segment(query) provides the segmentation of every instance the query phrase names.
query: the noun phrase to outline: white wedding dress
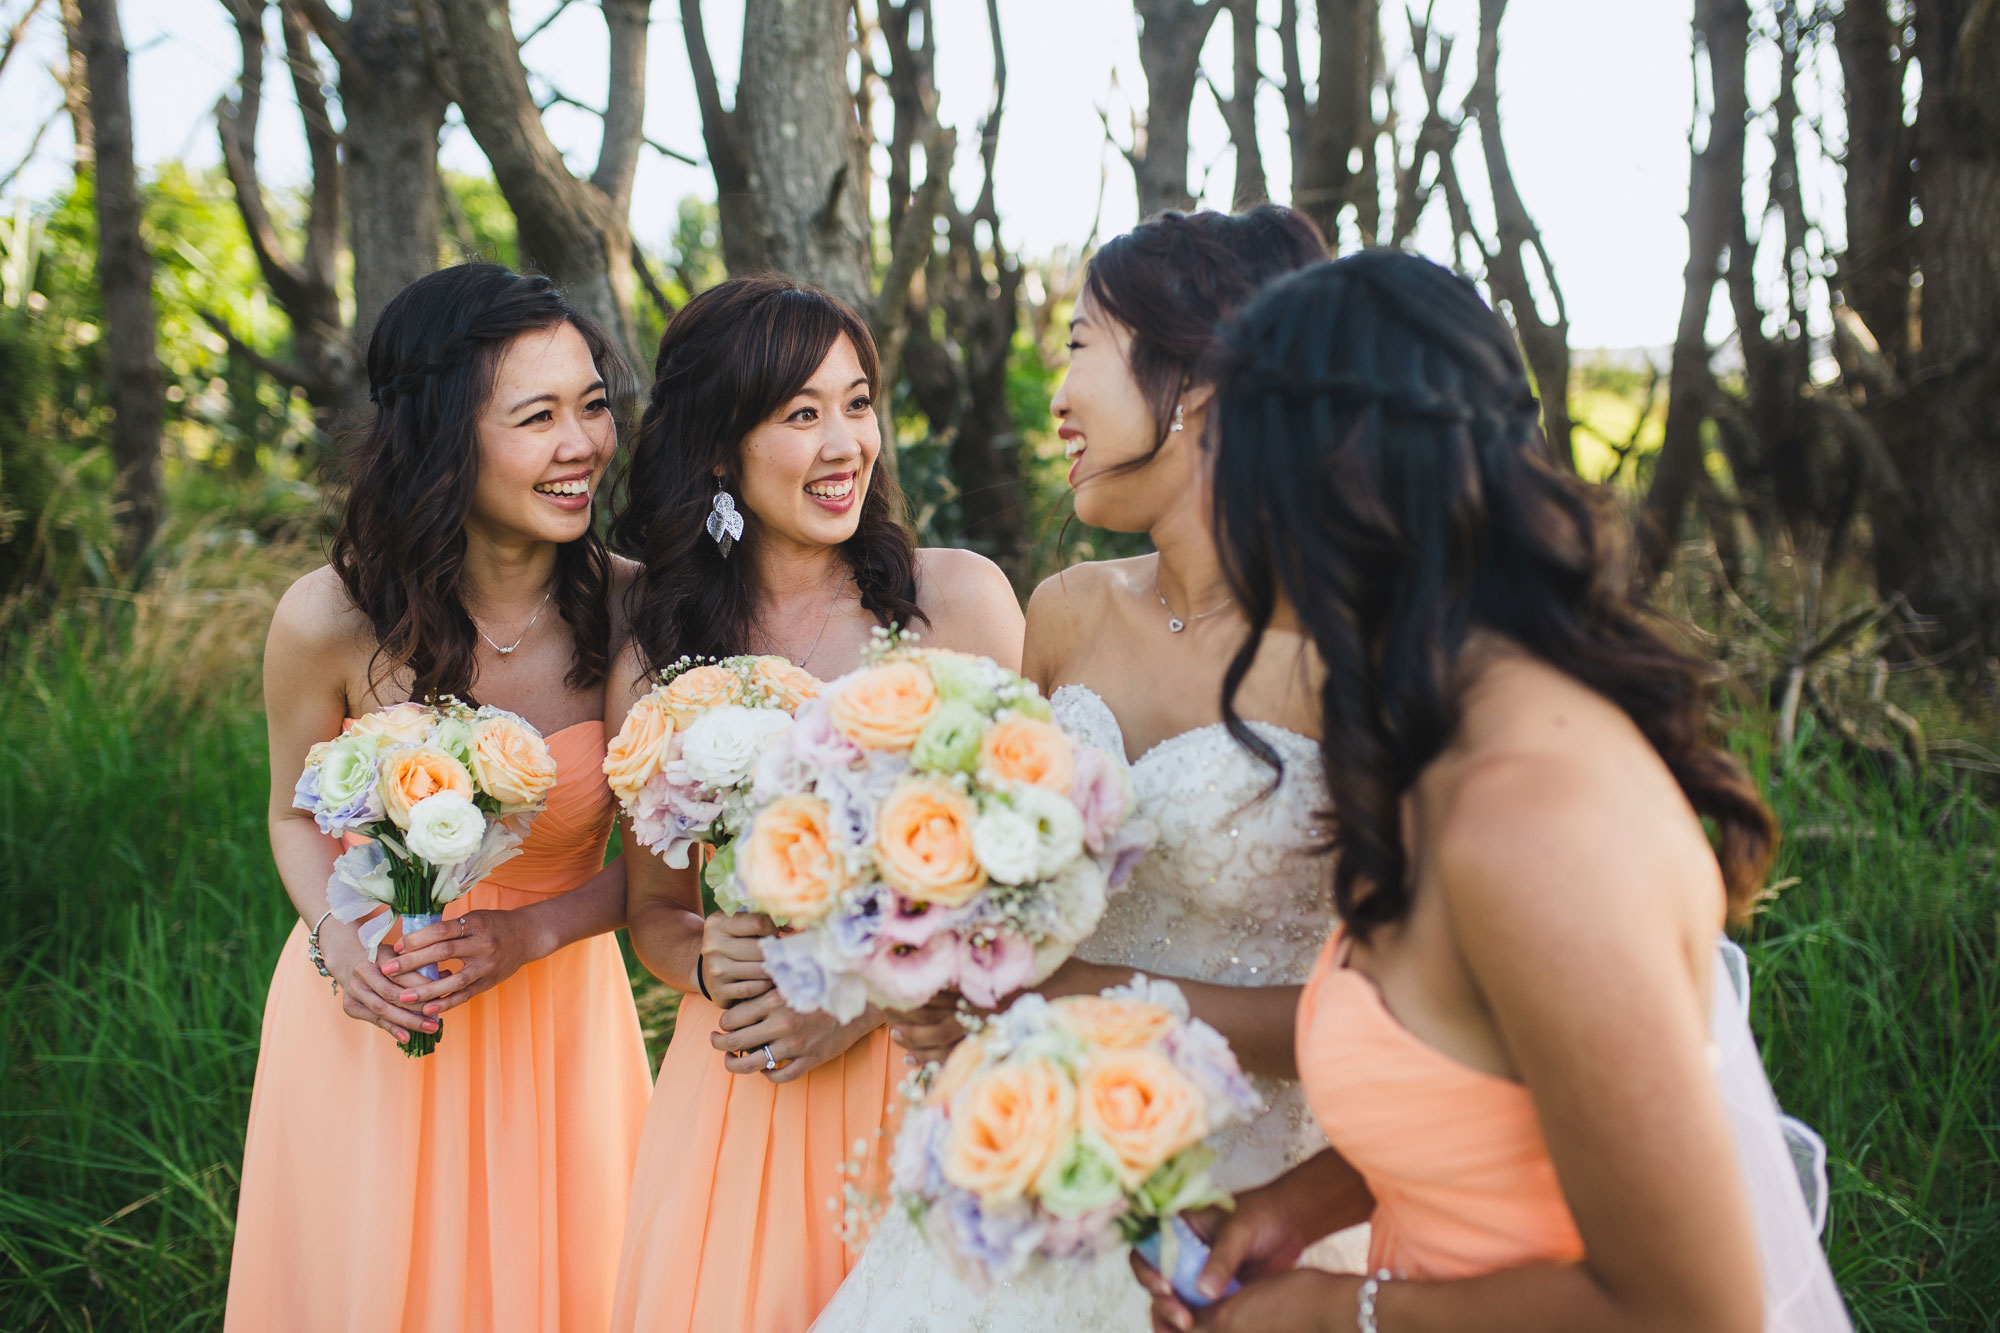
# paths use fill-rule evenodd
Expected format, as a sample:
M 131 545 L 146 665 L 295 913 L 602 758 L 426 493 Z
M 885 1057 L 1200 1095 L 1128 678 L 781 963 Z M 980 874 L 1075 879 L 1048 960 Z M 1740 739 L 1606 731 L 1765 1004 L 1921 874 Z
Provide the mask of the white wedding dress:
M 1273 725 L 1252 722 L 1251 727 L 1276 750 L 1285 765 L 1281 782 L 1266 796 L 1274 774 L 1216 723 L 1170 737 L 1146 752 L 1131 766 L 1138 813 L 1157 824 L 1161 837 L 1124 890 L 1113 895 L 1096 932 L 1076 952 L 1090 962 L 1133 967 L 1154 976 L 1245 986 L 1302 984 L 1334 924 L 1320 820 L 1326 800 L 1318 742 Z M 811 1327 L 818 1333 L 1049 1333 L 1076 1328 L 1098 1333 L 1142 1333 L 1149 1326 L 1147 1298 L 1132 1276 L 1122 1248 L 1097 1260 L 1044 1265 L 981 1296 L 961 1285 L 900 1210 L 891 1209 L 833 1300 Z M 1216 1136 L 1215 1179 L 1236 1191 L 1267 1182 L 1327 1146 L 1296 1082 L 1254 1078 L 1268 1109 L 1252 1122 Z M 1122 730 L 1107 704 L 1085 685 L 1064 685 L 1050 699 L 1060 723 L 1081 742 L 1123 756 Z M 1307 1251 L 1305 1262 L 1340 1271 L 1362 1271 L 1368 1245 L 1365 1225 L 1329 1238 Z

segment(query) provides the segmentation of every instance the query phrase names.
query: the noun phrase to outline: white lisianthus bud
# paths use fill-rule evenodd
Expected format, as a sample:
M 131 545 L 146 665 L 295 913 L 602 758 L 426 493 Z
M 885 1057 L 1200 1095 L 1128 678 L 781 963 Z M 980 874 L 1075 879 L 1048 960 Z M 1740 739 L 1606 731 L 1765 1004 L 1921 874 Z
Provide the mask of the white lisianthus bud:
M 715 708 L 701 714 L 688 728 L 682 740 L 682 759 L 689 775 L 706 788 L 719 789 L 734 787 L 750 776 L 765 748 L 793 724 L 791 716 L 781 710 L 746 708 L 732 705 Z
M 485 832 L 485 819 L 471 799 L 455 792 L 442 792 L 417 802 L 410 810 L 410 826 L 406 839 L 407 846 L 414 855 L 436 866 L 450 865 L 467 859 L 479 851 Z
M 1043 878 L 1058 874 L 1082 853 L 1084 845 L 1084 822 L 1081 814 L 1069 798 L 1038 787 L 1020 785 L 1014 793 L 1016 809 L 1035 826 L 1038 842 L 1036 874 Z
M 1013 885 L 1027 883 L 1035 878 L 1040 854 L 1040 838 L 1035 821 L 1007 807 L 997 805 L 976 817 L 972 827 L 973 854 L 995 883 Z
M 354 845 L 335 860 L 333 867 L 333 877 L 368 899 L 387 904 L 394 902 L 394 891 L 389 862 L 379 845 L 371 842 Z

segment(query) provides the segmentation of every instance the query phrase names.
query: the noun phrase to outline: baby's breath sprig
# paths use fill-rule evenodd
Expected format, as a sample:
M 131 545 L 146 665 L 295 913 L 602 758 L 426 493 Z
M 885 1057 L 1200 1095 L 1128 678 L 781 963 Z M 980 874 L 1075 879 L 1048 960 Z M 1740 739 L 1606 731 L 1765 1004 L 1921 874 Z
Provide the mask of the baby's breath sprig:
M 656 673 L 656 685 L 666 686 L 681 675 L 700 666 L 716 664 L 717 659 L 711 656 L 684 655 Z

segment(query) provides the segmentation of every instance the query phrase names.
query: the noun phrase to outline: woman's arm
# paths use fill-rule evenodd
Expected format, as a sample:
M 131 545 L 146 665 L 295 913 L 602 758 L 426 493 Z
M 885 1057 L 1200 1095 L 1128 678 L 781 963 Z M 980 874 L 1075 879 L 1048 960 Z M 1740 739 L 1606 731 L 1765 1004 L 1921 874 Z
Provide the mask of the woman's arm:
M 282 883 L 302 921 L 309 927 L 318 922 L 322 953 L 340 989 L 343 1009 L 349 1016 L 382 1028 L 403 1043 L 414 1030 L 435 1030 L 436 1021 L 399 1002 L 400 988 L 370 962 L 356 923 L 343 923 L 327 916 L 327 882 L 342 847 L 339 841 L 320 832 L 310 813 L 292 807 L 293 792 L 313 744 L 339 736 L 347 708 L 342 667 L 351 656 L 358 620 L 329 569 L 321 569 L 298 580 L 279 602 L 267 639 L 264 663 L 264 696 L 271 781 L 267 818 L 273 857 Z
M 931 624 L 921 632 L 921 645 L 987 656 L 1011 671 L 1021 670 L 1025 622 L 1019 601 L 1003 571 L 990 560 L 974 552 L 957 548 L 924 548 L 919 551 L 919 601 Z

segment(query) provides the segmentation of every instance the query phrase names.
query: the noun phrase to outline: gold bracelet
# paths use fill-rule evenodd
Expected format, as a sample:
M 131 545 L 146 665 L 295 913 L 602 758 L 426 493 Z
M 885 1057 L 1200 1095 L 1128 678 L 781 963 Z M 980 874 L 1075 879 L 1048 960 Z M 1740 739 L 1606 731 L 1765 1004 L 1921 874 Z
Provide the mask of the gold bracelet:
M 339 982 L 327 968 L 324 956 L 320 945 L 319 932 L 328 916 L 332 915 L 332 909 L 327 909 L 309 930 L 307 953 L 308 958 L 322 977 L 328 979 L 335 993 L 339 993 Z

